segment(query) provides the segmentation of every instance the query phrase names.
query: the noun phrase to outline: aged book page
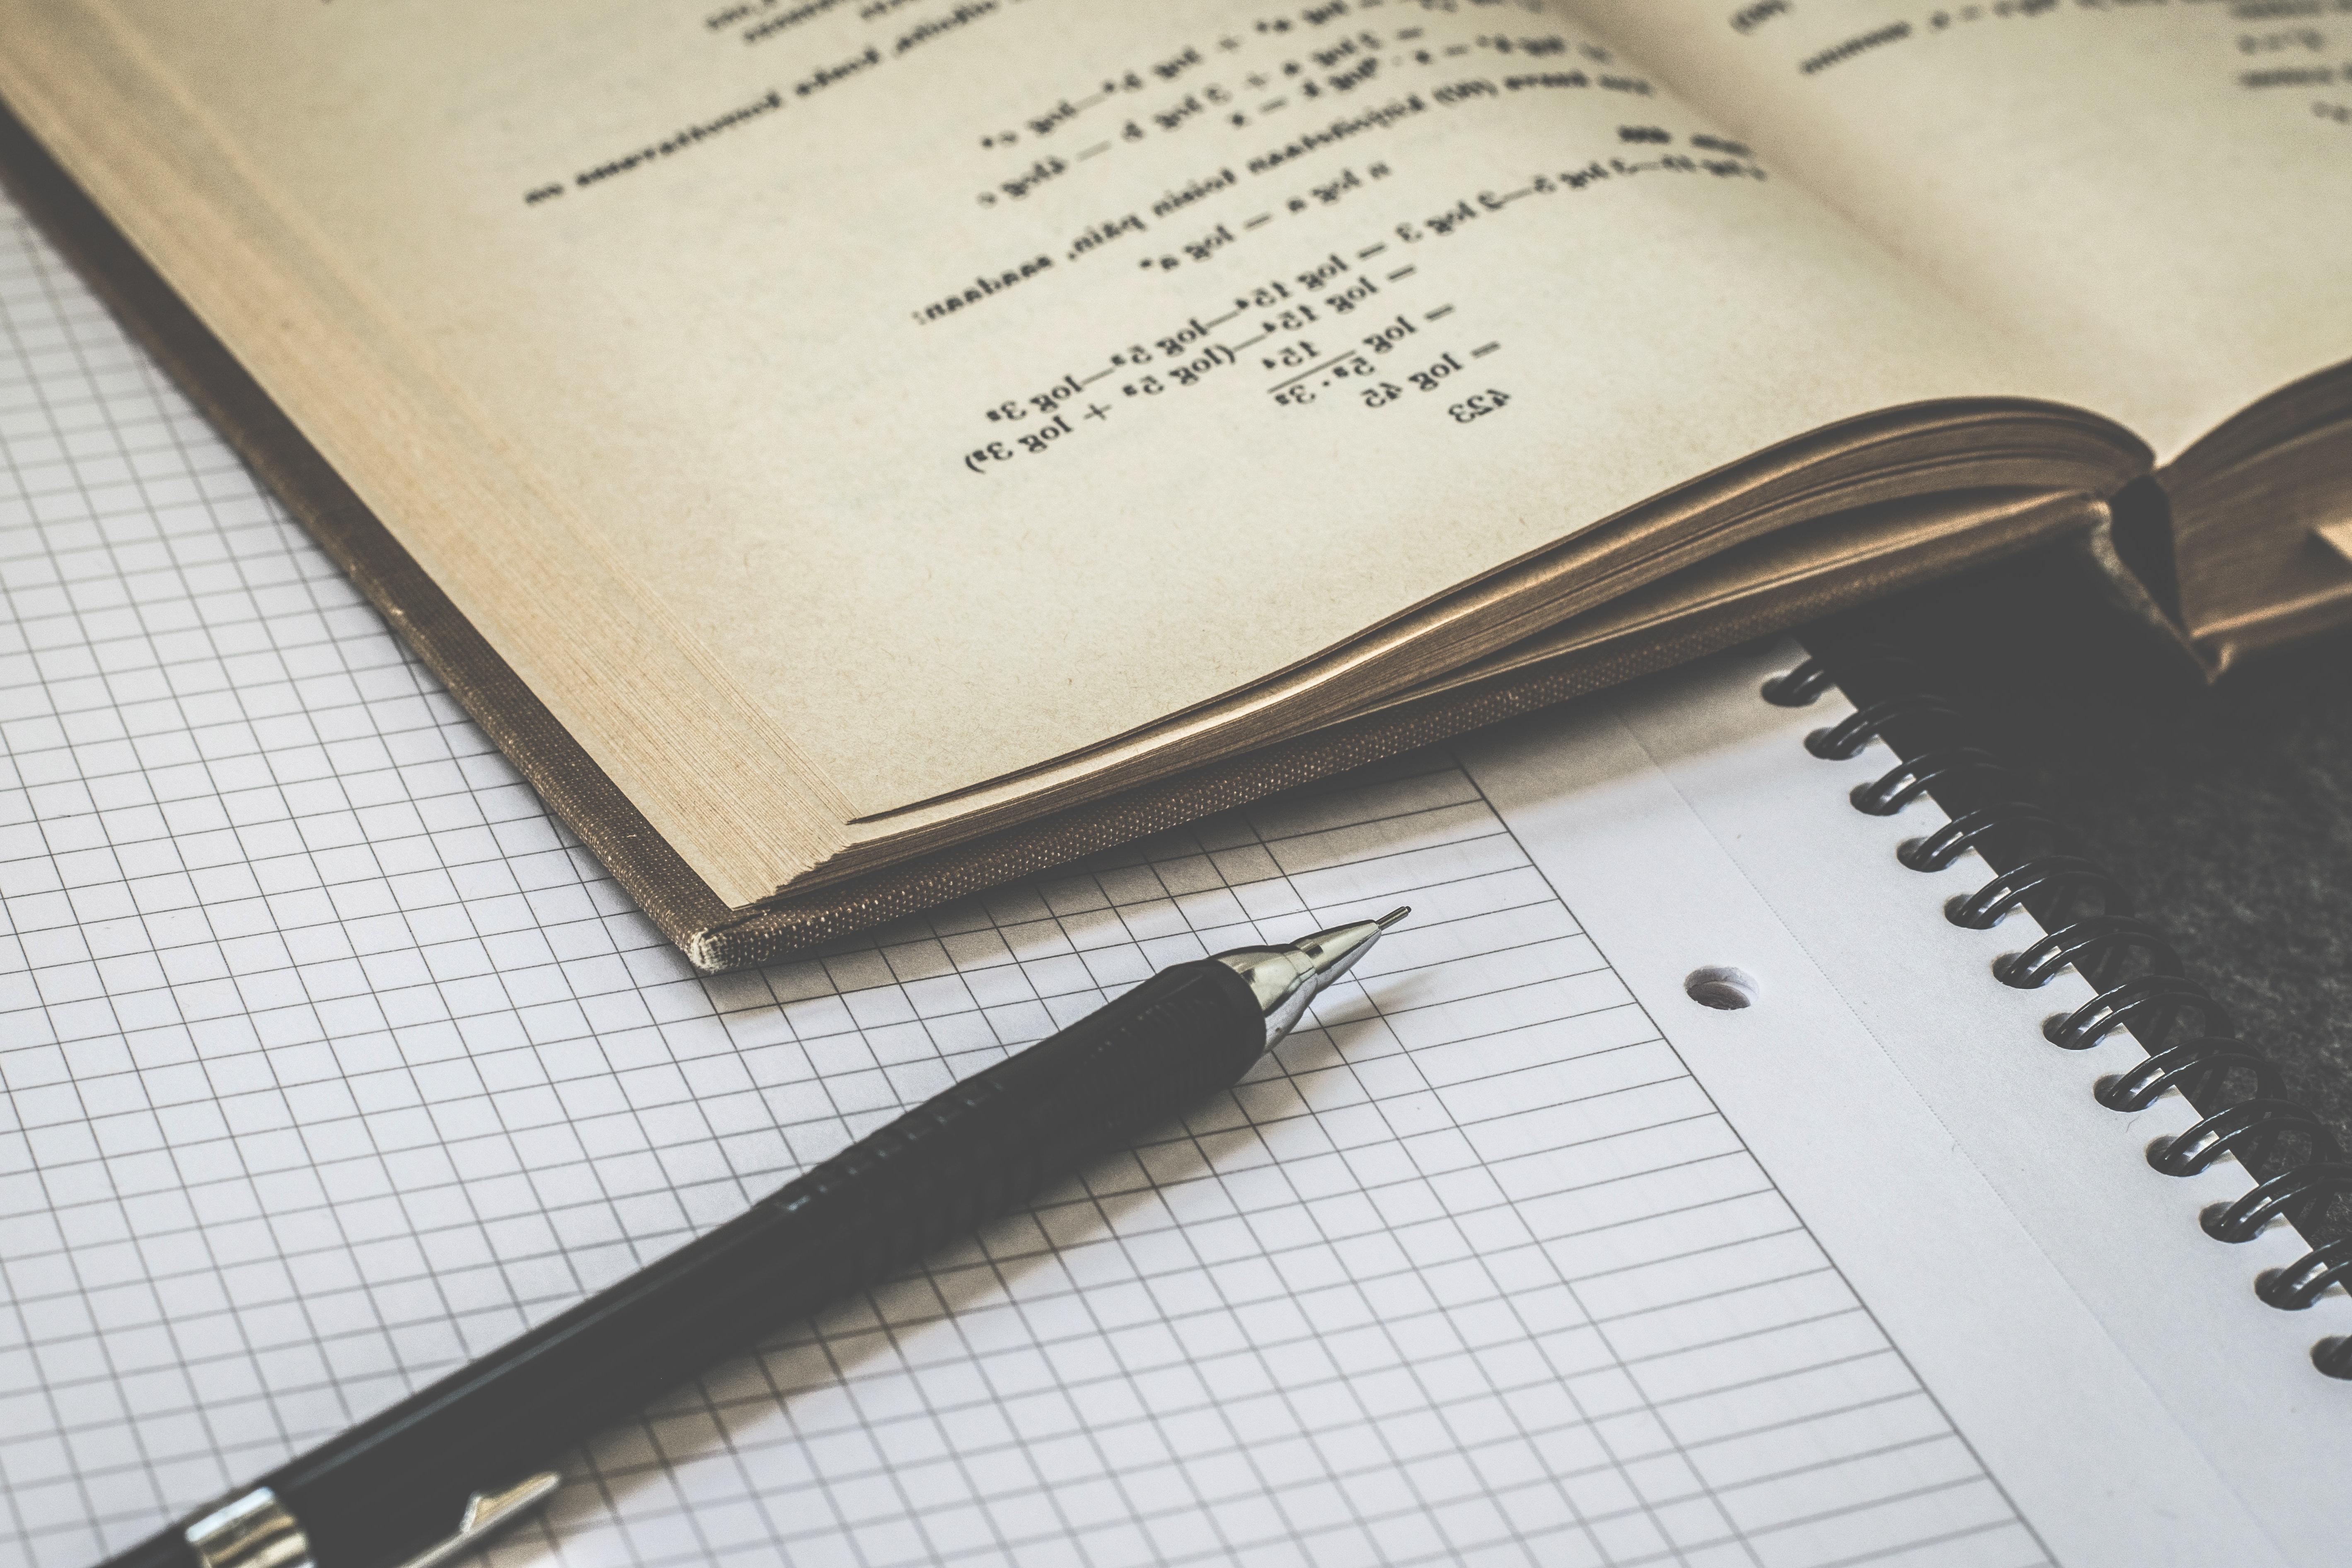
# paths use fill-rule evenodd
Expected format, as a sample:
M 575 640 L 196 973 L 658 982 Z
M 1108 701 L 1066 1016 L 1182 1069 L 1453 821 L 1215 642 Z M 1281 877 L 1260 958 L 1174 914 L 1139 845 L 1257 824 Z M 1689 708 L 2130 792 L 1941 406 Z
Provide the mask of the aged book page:
M 1099 746 L 1286 670 L 1673 487 L 1839 420 L 1941 398 L 2063 397 L 2080 384 L 1948 299 L 1549 3 L 1444 9 L 1365 0 L 1270 11 L 1214 0 L 1143 9 L 1103 0 L 755 3 L 321 6 L 310 0 L 0 0 L 0 90 L 167 274 L 660 831 L 728 902 L 746 903 L 890 830 L 890 815 Z M 2087 489 L 2123 462 L 2120 440 L 2053 460 Z
M 2073 396 L 2129 425 L 2168 463 L 2249 405 L 2352 357 L 2352 296 L 2344 268 L 2352 245 L 2352 30 L 2337 0 L 1977 0 L 1914 5 L 1885 0 L 1770 0 L 1716 5 L 1692 0 L 1574 0 L 1574 9 L 1757 143 L 1758 151 L 1987 320 L 2050 347 L 2077 380 Z

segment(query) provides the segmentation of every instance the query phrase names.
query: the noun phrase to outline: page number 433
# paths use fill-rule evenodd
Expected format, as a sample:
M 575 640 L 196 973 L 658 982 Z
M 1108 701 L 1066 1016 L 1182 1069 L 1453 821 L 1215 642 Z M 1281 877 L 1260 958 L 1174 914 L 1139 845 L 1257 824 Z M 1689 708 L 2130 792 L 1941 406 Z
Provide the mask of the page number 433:
M 1467 423 L 1500 410 L 1509 403 L 1511 397 L 1505 391 L 1488 389 L 1448 406 L 1448 414 L 1456 423 Z

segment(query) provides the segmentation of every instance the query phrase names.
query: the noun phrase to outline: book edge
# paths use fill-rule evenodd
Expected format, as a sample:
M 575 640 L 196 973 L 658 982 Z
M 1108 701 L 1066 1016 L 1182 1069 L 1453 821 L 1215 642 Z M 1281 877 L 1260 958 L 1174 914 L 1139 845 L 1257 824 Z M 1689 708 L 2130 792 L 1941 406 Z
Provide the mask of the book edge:
M 1660 634 L 1646 629 L 1422 698 L 1407 700 L 1162 781 L 978 838 L 853 880 L 764 900 L 696 935 L 686 953 L 706 973 L 747 967 L 795 956 L 909 916 L 1349 769 L 1371 763 L 1752 641 L 1992 559 L 2092 532 L 2106 521 L 2105 504 L 2085 495 L 2074 507 L 2052 506 L 2042 524 L 1971 548 L 1926 552 L 1725 604 Z

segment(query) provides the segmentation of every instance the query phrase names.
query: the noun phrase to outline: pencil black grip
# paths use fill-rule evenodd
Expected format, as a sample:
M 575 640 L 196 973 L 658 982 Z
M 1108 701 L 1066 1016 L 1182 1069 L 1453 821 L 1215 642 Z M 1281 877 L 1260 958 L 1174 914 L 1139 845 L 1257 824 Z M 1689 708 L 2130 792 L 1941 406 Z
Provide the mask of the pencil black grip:
M 1111 1146 L 1234 1082 L 1263 1052 L 1265 1024 L 1248 986 L 1227 965 L 1206 960 L 1166 970 L 1082 1021 L 954 1086 L 803 1174 L 733 1220 L 263 1479 L 302 1523 L 319 1568 L 384 1568 L 449 1534 L 472 1491 L 512 1484 L 606 1422 L 628 1415 L 729 1352 L 898 1270 L 950 1238 L 969 1233 Z
M 1215 1089 L 1231 1085 L 1262 1053 L 1265 1026 L 1245 984 L 1224 964 L 1204 962 L 1168 970 L 1071 1027 L 948 1089 L 793 1182 L 751 1213 L 772 1210 L 779 1223 L 809 1227 L 807 1273 L 817 1296 L 804 1310 L 887 1273 L 1028 1199 L 1042 1186 L 1148 1124 L 1179 1113 Z

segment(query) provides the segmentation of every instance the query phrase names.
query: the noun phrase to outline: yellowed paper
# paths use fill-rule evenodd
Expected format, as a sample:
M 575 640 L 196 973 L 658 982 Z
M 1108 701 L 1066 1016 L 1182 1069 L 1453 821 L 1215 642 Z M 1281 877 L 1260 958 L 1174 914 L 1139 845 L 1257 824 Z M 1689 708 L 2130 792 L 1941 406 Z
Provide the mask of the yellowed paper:
M 1979 317 L 2053 351 L 2073 383 L 2070 396 L 2128 425 L 2166 461 L 2255 400 L 2352 356 L 2352 15 L 2334 0 L 1995 0 L 1911 5 L 1890 0 L 1769 0 L 1717 6 L 1693 0 L 1575 0 L 1575 10 L 1756 142 L 1760 151 Z
M 1984 329 L 1748 148 L 1547 3 L 1447 9 L 1358 0 L 1282 12 L 1213 0 L 1145 8 L 1105 0 L 540 5 L 284 0 L 5 1 L 5 89 L 680 852 L 730 901 L 747 901 L 824 859 L 867 818 L 1099 743 L 1263 678 L 1670 487 L 1833 420 L 1939 396 L 2064 392 L 2030 349 Z

